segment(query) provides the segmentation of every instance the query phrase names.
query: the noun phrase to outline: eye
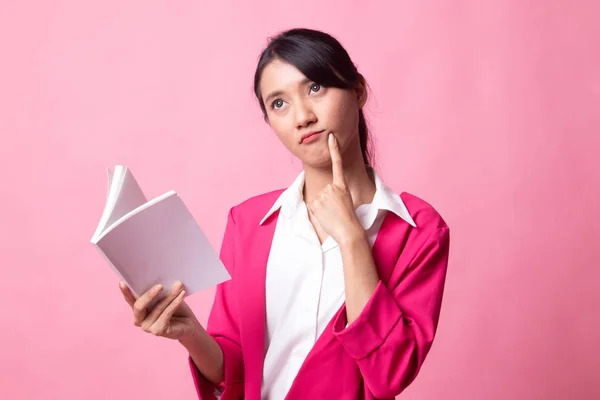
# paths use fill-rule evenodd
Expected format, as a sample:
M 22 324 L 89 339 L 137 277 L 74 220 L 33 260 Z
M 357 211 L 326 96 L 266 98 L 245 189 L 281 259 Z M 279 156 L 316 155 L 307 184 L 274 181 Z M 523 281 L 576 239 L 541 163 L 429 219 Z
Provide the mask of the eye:
M 322 87 L 321 86 L 320 84 L 314 83 L 310 86 L 310 91 L 314 93 L 316 93 L 320 91 Z
M 277 110 L 284 106 L 284 101 L 280 99 L 275 99 L 271 104 L 271 109 Z

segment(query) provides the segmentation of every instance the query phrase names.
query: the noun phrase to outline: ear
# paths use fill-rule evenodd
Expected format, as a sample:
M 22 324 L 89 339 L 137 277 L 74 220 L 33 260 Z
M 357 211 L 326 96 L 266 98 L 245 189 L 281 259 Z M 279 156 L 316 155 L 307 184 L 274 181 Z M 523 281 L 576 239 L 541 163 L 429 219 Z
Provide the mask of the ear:
M 357 97 L 358 101 L 359 109 L 362 109 L 366 103 L 368 95 L 367 92 L 367 87 L 365 79 L 360 73 L 359 76 L 359 83 L 356 89 Z

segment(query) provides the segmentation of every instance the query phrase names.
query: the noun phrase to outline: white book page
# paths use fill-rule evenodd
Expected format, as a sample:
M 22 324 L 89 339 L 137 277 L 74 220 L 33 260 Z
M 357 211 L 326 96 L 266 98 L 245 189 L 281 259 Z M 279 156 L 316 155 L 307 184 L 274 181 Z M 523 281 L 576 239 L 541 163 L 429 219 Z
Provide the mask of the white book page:
M 177 196 L 177 193 L 172 190 L 153 199 L 130 211 L 106 227 L 94 241 L 93 239 L 93 243 L 97 243 L 101 239 L 120 224 L 120 223 L 134 215 L 159 202 L 165 199 L 170 196 Z
M 117 194 L 116 191 L 116 187 L 113 188 L 114 179 L 113 178 L 113 171 L 109 168 L 107 168 L 107 175 L 108 181 L 106 197 L 105 204 L 100 220 L 92 237 L 92 243 L 98 238 L 107 225 L 107 222 L 113 209 Z
M 129 168 L 122 166 L 116 166 L 113 181 L 117 178 L 121 178 L 118 183 L 117 196 L 114 206 L 105 226 L 108 227 L 126 214 L 147 202 L 147 200 L 141 188 L 134 177 Z
M 115 169 L 114 173 L 108 168 L 108 185 L 107 198 L 101 219 L 91 241 L 94 243 L 101 237 L 104 231 L 123 216 L 147 202 L 145 195 L 131 172 L 127 167 L 118 165 Z

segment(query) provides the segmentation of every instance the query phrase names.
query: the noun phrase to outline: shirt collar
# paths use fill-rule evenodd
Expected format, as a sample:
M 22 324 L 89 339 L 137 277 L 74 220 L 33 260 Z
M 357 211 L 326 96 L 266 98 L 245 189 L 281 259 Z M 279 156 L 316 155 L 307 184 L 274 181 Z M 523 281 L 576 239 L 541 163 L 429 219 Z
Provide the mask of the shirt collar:
M 376 192 L 371 204 L 378 209 L 390 211 L 398 216 L 414 227 L 416 227 L 416 225 L 400 196 L 389 188 L 378 175 L 375 171 L 371 169 L 373 174 L 376 188 Z M 276 211 L 281 208 L 281 212 L 285 214 L 291 213 L 303 199 L 302 193 L 304 182 L 304 171 L 302 171 L 288 188 L 283 192 L 279 196 L 271 208 L 259 223 L 261 225 Z

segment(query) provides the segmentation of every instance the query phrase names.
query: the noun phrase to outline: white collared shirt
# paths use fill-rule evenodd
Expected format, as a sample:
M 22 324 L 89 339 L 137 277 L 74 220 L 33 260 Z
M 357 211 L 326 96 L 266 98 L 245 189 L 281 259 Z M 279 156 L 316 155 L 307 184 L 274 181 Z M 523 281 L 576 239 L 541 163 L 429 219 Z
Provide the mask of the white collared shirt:
M 344 276 L 340 249 L 334 239 L 329 237 L 321 244 L 308 216 L 306 205 L 303 200 L 304 172 L 282 193 L 260 223 L 264 222 L 271 214 L 280 209 L 267 265 L 266 280 L 266 353 L 263 371 L 262 399 L 279 400 L 285 397 L 304 360 L 323 331 L 345 300 Z M 367 233 L 369 242 L 372 247 L 384 217 L 389 210 L 415 227 L 414 222 L 399 195 L 391 191 L 373 170 L 376 190 L 372 203 L 359 206 L 356 210 L 357 217 Z

